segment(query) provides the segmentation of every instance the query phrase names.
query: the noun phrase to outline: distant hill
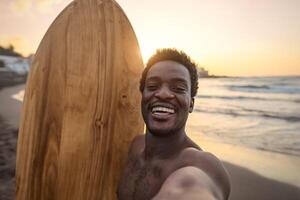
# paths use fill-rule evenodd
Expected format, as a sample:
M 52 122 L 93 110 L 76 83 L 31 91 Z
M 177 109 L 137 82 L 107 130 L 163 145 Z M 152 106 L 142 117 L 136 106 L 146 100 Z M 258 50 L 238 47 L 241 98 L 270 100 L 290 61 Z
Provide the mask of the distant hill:
M 21 57 L 23 56 L 19 53 L 14 51 L 14 49 L 13 45 L 10 45 L 10 46 L 6 48 L 1 46 L 0 47 L 0 55 L 10 56 Z

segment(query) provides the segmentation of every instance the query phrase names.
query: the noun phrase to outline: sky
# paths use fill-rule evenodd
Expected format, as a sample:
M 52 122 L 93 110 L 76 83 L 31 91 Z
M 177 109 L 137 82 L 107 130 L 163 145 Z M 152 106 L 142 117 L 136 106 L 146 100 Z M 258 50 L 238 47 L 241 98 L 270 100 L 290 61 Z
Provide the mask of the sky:
M 117 0 L 127 15 L 136 33 L 145 62 L 157 48 L 173 47 L 183 50 L 188 54 L 201 66 L 208 70 L 210 74 L 232 76 L 275 76 L 300 75 L 300 0 L 187 0 L 183 1 L 167 0 Z M 0 0 L 0 46 L 6 46 L 13 44 L 16 50 L 26 56 L 35 52 L 43 36 L 54 19 L 72 0 Z

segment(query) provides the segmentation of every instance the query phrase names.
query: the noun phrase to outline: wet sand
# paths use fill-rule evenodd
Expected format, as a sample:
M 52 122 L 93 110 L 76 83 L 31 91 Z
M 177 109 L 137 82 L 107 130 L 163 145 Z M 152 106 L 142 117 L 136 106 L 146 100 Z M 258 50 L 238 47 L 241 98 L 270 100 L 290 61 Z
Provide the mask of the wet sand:
M 300 187 L 297 187 L 297 181 L 300 181 L 297 177 L 299 173 L 295 174 L 295 177 L 290 177 L 298 166 L 294 166 L 297 161 L 289 163 L 283 163 L 279 166 L 270 167 L 273 163 L 269 163 L 270 160 L 282 161 L 281 159 L 286 160 L 283 162 L 288 162 L 291 158 L 284 155 L 280 156 L 278 155 L 265 161 L 269 154 L 260 153 L 250 150 L 243 150 L 243 148 L 236 148 L 212 142 L 204 142 L 200 139 L 196 137 L 194 139 L 202 146 L 206 149 L 214 153 L 220 158 L 227 161 L 223 162 L 230 175 L 232 190 L 230 200 L 295 200 L 300 199 Z M 20 90 L 24 89 L 24 84 L 0 90 L 0 176 L 0 200 L 10 200 L 14 199 L 15 181 L 15 163 L 16 153 L 17 131 L 20 115 L 21 103 L 7 95 L 17 94 Z M 282 171 L 290 171 L 291 175 L 282 173 L 280 176 L 275 176 L 282 167 Z M 229 163 L 228 160 L 233 162 Z M 283 180 L 283 182 L 278 180 Z M 246 169 L 248 168 L 253 170 Z
M 3 200 L 10 200 L 14 199 L 15 187 L 15 168 L 16 150 L 17 136 L 18 130 L 10 127 L 7 123 L 5 123 L 1 117 L 0 115 L 0 199 Z
M 300 188 L 284 183 L 271 179 L 264 177 L 254 172 L 242 167 L 237 166 L 227 162 L 224 162 L 224 164 L 229 173 L 231 181 L 231 191 L 230 200 L 300 200 Z

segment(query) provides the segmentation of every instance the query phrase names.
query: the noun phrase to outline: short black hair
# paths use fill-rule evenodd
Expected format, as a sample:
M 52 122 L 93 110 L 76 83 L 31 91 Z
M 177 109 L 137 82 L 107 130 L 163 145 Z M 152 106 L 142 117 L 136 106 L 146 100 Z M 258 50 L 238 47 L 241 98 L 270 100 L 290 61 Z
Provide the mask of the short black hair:
M 177 50 L 178 49 L 172 48 L 164 48 L 162 49 L 158 49 L 155 54 L 150 57 L 142 74 L 142 76 L 140 80 L 140 92 L 143 92 L 145 86 L 145 82 L 147 74 L 150 68 L 155 64 L 162 61 L 170 60 L 181 64 L 185 67 L 186 67 L 189 72 L 191 81 L 191 95 L 192 99 L 197 93 L 198 87 L 198 82 L 197 65 L 185 52 Z

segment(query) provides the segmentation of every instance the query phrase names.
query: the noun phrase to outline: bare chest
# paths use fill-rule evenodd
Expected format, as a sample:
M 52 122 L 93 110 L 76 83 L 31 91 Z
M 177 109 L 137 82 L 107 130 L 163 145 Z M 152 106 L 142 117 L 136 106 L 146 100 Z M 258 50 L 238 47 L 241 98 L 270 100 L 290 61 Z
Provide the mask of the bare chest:
M 119 200 L 125 200 L 129 199 L 134 200 L 138 200 L 142 199 L 145 200 L 150 199 L 157 194 L 161 186 L 165 180 L 170 174 L 174 169 L 174 165 L 172 161 L 163 161 L 148 163 L 142 161 L 138 159 L 130 161 L 126 167 L 122 178 L 120 183 L 118 192 Z

